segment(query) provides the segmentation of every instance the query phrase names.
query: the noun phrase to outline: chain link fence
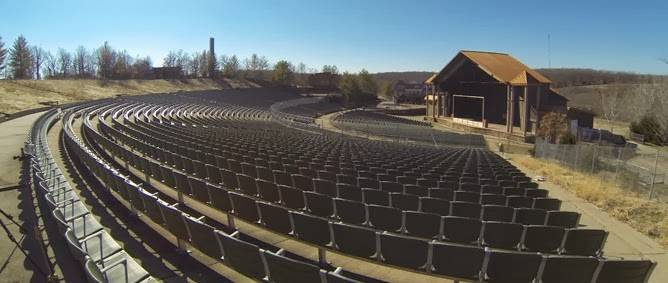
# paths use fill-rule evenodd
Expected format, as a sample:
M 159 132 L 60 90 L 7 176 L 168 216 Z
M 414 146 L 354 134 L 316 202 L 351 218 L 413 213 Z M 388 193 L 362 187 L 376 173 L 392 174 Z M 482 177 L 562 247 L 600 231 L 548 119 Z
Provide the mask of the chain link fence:
M 555 161 L 562 165 L 579 172 L 595 175 L 603 179 L 612 181 L 623 189 L 646 195 L 650 199 L 657 199 L 668 202 L 668 187 L 666 183 L 666 176 L 668 172 L 668 153 L 657 149 L 642 145 L 622 147 L 616 146 L 606 146 L 594 144 L 578 144 L 574 145 L 552 144 L 537 139 L 535 146 L 535 157 Z

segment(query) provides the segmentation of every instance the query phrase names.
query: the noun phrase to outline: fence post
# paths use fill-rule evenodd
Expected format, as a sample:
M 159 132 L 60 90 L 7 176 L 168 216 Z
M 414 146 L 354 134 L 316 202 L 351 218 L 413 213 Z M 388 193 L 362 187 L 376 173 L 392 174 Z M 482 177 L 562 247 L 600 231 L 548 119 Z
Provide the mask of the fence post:
M 591 169 L 591 174 L 594 174 L 595 163 L 596 157 L 597 159 L 598 145 L 594 145 L 594 149 L 592 158 Z
M 575 156 L 573 164 L 573 168 L 576 172 L 578 170 L 578 166 L 579 152 L 580 145 L 576 143 L 574 146 L 575 146 Z
M 656 149 L 655 162 L 651 179 L 650 192 L 649 196 L 649 200 L 651 200 L 653 198 L 655 187 L 655 180 L 657 172 L 658 163 L 659 155 L 659 148 Z

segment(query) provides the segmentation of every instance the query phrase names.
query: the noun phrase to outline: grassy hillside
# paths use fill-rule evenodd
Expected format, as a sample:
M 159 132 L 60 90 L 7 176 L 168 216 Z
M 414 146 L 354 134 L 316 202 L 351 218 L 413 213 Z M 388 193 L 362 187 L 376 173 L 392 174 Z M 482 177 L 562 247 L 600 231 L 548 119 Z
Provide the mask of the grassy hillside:
M 210 90 L 214 89 L 247 87 L 252 86 L 248 83 L 231 80 L 190 79 L 186 80 L 129 80 L 115 81 L 83 80 L 0 80 L 0 112 L 11 113 L 33 108 L 41 107 L 46 103 L 57 101 L 61 103 L 112 97 L 119 95 L 134 95 L 150 93 L 157 93 L 183 91 Z
M 568 68 L 547 68 L 543 69 L 536 69 L 542 74 L 553 80 L 553 87 L 560 88 L 564 87 L 592 85 L 615 84 L 627 84 L 650 83 L 666 79 L 668 76 L 653 75 L 601 70 L 588 69 Z

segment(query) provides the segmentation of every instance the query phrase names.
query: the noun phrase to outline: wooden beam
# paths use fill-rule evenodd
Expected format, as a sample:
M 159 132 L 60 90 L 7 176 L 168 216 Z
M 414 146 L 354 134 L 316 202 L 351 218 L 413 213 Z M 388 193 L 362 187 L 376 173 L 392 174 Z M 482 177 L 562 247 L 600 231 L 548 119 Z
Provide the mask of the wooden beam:
M 510 127 L 509 129 L 510 121 L 510 99 L 511 87 L 508 83 L 507 85 L 506 98 L 506 132 L 510 132 Z
M 537 87 L 536 95 L 537 93 L 536 102 L 536 132 L 540 126 L 540 118 L 541 120 L 540 111 L 540 106 L 542 91 L 542 85 L 539 84 Z
M 520 125 L 522 128 L 522 135 L 526 137 L 527 133 L 527 129 L 529 126 L 529 122 L 531 115 L 529 112 L 529 87 L 525 85 L 524 90 L 524 107 L 521 119 L 521 123 Z

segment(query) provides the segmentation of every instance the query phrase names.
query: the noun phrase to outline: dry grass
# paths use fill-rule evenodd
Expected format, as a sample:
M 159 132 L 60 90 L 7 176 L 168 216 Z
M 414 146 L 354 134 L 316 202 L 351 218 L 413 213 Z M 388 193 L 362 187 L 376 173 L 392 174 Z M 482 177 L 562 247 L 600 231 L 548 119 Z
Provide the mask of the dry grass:
M 545 177 L 552 182 L 573 193 L 577 196 L 592 203 L 615 218 L 631 226 L 642 233 L 656 240 L 664 247 L 668 247 L 668 204 L 660 201 L 648 201 L 645 196 L 629 190 L 623 190 L 612 182 L 597 176 L 576 172 L 556 164 L 526 156 L 513 156 L 515 162 Z
M 210 90 L 225 88 L 230 86 L 235 87 L 244 87 L 238 82 L 229 80 L 222 82 L 209 79 L 189 79 L 187 80 L 132 80 L 114 81 L 82 80 L 0 80 L 0 112 L 9 113 L 45 106 L 39 103 L 55 101 L 63 103 L 94 99 L 113 97 L 117 95 L 134 95 L 150 93 L 157 93 L 183 91 Z

